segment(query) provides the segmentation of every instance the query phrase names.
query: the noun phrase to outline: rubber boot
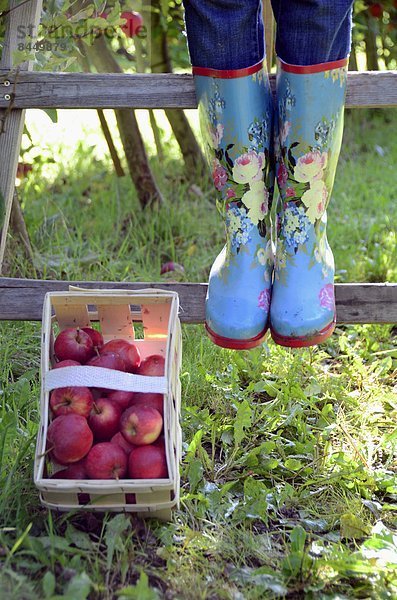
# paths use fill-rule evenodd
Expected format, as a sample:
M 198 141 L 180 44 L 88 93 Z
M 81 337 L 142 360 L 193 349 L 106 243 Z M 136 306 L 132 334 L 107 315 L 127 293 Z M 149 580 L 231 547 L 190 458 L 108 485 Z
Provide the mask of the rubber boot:
M 270 234 L 270 212 L 273 190 L 270 186 L 270 159 L 272 132 L 272 98 L 267 74 L 262 62 L 245 69 L 233 70 L 217 70 L 193 67 L 201 124 L 214 184 L 217 191 L 217 206 L 223 218 L 226 231 L 226 244 L 216 259 L 211 269 L 206 300 L 206 328 L 209 336 L 216 345 L 233 349 L 247 349 L 261 344 L 267 331 L 272 280 L 273 256 Z
M 278 344 L 291 347 L 303 347 L 321 343 L 331 335 L 335 327 L 336 317 L 334 293 L 334 259 L 326 237 L 326 209 L 330 200 L 343 132 L 343 120 L 347 67 L 347 59 L 311 66 L 295 66 L 280 62 L 277 76 L 278 132 L 276 145 L 277 163 L 277 179 L 280 192 L 280 198 L 277 214 L 277 233 L 275 267 L 270 316 L 272 338 Z

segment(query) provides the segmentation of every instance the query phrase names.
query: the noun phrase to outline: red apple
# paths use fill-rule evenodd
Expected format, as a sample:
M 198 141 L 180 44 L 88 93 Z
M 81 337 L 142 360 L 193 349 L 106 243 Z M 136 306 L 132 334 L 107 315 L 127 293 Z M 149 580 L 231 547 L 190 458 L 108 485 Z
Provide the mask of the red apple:
M 127 456 L 135 446 L 127 441 L 121 433 L 122 432 L 118 432 L 111 438 L 110 442 L 118 445 L 126 452 Z
M 93 366 L 107 368 L 126 372 L 126 366 L 124 360 L 117 354 L 113 352 L 107 352 L 96 356 L 95 356 L 88 361 L 87 366 Z
M 140 353 L 137 347 L 133 344 L 126 340 L 122 339 L 114 339 L 106 343 L 101 350 L 101 354 L 110 352 L 118 354 L 122 359 L 125 363 L 127 372 L 137 372 L 141 362 Z
M 117 405 L 106 398 L 101 398 L 95 402 L 88 418 L 88 423 L 94 435 L 95 441 L 108 441 L 115 433 L 119 431 L 119 423 L 122 410 Z
M 93 434 L 87 422 L 87 419 L 80 415 L 74 414 L 60 415 L 50 424 L 47 434 L 47 444 L 56 462 L 66 465 L 70 463 L 74 463 L 82 459 L 89 451 L 93 442 Z
M 163 449 L 165 453 L 165 440 L 164 435 L 160 435 L 157 439 L 152 445 L 155 446 L 157 446 Z
M 102 334 L 97 330 L 93 328 L 89 327 L 83 327 L 82 330 L 83 331 L 89 335 L 92 340 L 94 346 L 94 350 L 96 347 L 98 350 L 103 346 L 104 342 L 104 340 Z
M 85 467 L 85 460 L 70 465 L 65 469 L 58 471 L 51 476 L 51 479 L 79 479 L 77 480 L 87 479 L 87 475 Z
M 128 442 L 137 445 L 143 445 L 150 444 L 158 438 L 161 432 L 163 424 L 163 420 L 159 411 L 151 407 L 143 406 L 132 406 L 123 413 L 120 420 L 120 431 Z
M 113 444 L 109 442 L 103 442 L 93 446 L 86 459 L 86 468 L 87 474 L 90 479 L 119 479 L 125 477 L 127 470 L 127 456 L 123 449 L 116 444 Z
M 55 417 L 72 413 L 87 417 L 90 413 L 94 402 L 92 394 L 89 387 L 71 386 L 55 389 L 51 392 L 50 401 L 50 407 Z
M 138 34 L 144 28 L 143 22 L 143 18 L 141 14 L 137 12 L 133 11 L 126 11 L 121 13 L 121 18 L 126 19 L 126 23 L 120 26 L 121 30 L 129 37 L 133 37 Z
M 116 403 L 121 409 L 123 411 L 130 406 L 136 394 L 133 392 L 121 391 L 115 390 L 110 392 L 107 396 L 109 400 Z
M 104 392 L 102 389 L 94 387 L 91 387 L 90 390 L 94 399 L 94 402 L 98 400 L 100 398 L 104 397 Z
M 63 360 L 54 364 L 53 369 L 61 368 L 65 367 L 74 366 L 81 366 L 81 363 L 77 361 L 73 360 Z
M 172 272 L 177 272 L 181 274 L 185 272 L 183 265 L 171 261 L 165 263 L 161 266 L 160 275 L 161 275 Z
M 144 406 L 149 406 L 158 410 L 163 417 L 163 394 L 153 393 L 141 393 L 137 392 L 139 393 L 135 393 L 130 406 L 135 406 L 139 405 Z
M 141 446 L 132 450 L 129 456 L 128 463 L 128 473 L 130 478 L 135 479 L 143 479 L 168 478 L 168 472 L 165 451 L 160 446 L 148 445 L 146 446 Z
M 383 8 L 382 4 L 378 3 L 373 3 L 369 8 L 370 14 L 375 18 L 379 19 L 383 14 Z
M 160 376 L 164 375 L 165 363 L 165 359 L 160 355 L 151 355 L 142 361 L 138 370 L 139 375 L 156 376 Z
M 94 354 L 94 348 L 92 340 L 90 336 L 79 328 L 67 328 L 59 333 L 54 343 L 54 352 L 59 361 L 68 360 L 74 360 L 83 363 L 87 362 Z

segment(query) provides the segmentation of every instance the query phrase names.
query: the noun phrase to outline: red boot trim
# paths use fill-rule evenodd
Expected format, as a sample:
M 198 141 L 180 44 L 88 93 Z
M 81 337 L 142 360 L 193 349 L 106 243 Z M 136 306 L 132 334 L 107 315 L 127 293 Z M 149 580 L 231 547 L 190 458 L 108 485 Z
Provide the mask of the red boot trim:
M 227 338 L 219 335 L 212 331 L 206 322 L 205 327 L 208 335 L 212 342 L 217 345 L 224 348 L 236 350 L 242 350 L 249 349 L 253 348 L 262 344 L 265 338 L 267 330 L 267 325 L 261 333 L 254 337 L 247 340 L 242 340 Z
M 283 71 L 291 73 L 300 74 L 309 74 L 323 72 L 343 67 L 348 64 L 348 56 L 347 58 L 336 61 L 329 62 L 325 63 L 321 63 L 313 65 L 291 65 L 279 59 L 280 66 Z
M 328 339 L 332 334 L 335 328 L 336 324 L 336 317 L 334 317 L 334 320 L 327 326 L 323 329 L 317 333 L 311 336 L 303 337 L 289 337 L 280 335 L 271 328 L 271 335 L 274 342 L 282 346 L 296 348 L 313 346 L 321 343 Z
M 239 78 L 254 74 L 259 71 L 263 68 L 263 61 L 261 61 L 256 64 L 249 67 L 238 69 L 222 70 L 203 67 L 193 66 L 192 71 L 193 75 L 204 76 L 216 78 L 228 79 Z

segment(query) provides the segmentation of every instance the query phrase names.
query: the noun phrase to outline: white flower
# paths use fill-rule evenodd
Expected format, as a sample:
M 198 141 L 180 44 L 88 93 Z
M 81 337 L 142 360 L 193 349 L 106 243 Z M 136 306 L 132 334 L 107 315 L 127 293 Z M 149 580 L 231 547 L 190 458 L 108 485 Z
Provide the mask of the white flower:
M 313 151 L 315 152 L 309 152 L 299 158 L 294 169 L 294 177 L 296 181 L 303 183 L 311 182 L 321 178 L 323 174 L 323 170 L 326 166 L 328 156 L 326 152 Z
M 250 151 L 241 155 L 235 160 L 233 170 L 233 178 L 235 182 L 244 184 L 259 181 L 262 177 L 262 171 L 265 165 L 265 156 L 263 152 L 257 152 L 254 150 L 250 150 Z
M 250 219 L 255 225 L 266 216 L 268 209 L 268 191 L 263 181 L 258 181 L 250 183 L 250 189 L 242 196 L 242 201 L 249 211 L 248 215 Z

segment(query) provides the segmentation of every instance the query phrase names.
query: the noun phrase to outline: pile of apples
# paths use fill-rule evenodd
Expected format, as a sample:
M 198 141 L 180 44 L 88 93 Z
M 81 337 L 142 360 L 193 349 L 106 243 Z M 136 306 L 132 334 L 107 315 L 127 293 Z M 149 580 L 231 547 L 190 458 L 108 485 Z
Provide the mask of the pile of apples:
M 127 392 L 108 389 L 70 386 L 53 390 L 50 395 L 51 422 L 47 434 L 47 452 L 55 462 L 66 467 L 51 476 L 58 479 L 148 479 L 168 477 L 163 431 L 163 394 Z M 57 335 L 54 345 L 54 351 L 57 361 L 53 368 L 60 368 L 81 365 L 101 367 L 148 376 L 164 376 L 165 361 L 161 355 L 152 355 L 142 360 L 137 346 L 125 339 L 114 339 L 105 343 L 101 332 L 89 327 L 64 329 Z

